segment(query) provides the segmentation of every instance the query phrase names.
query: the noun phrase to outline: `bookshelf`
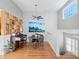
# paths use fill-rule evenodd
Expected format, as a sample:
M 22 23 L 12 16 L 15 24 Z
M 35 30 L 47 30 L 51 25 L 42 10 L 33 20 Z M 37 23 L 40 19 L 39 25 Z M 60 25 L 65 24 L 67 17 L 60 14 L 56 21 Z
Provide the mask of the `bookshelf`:
M 12 15 L 5 11 L 0 11 L 0 35 L 6 35 L 18 32 L 20 32 L 20 26 L 21 28 L 20 23 L 21 25 L 20 20 L 18 17 Z
M 0 36 L 1 34 L 1 16 L 0 18 Z

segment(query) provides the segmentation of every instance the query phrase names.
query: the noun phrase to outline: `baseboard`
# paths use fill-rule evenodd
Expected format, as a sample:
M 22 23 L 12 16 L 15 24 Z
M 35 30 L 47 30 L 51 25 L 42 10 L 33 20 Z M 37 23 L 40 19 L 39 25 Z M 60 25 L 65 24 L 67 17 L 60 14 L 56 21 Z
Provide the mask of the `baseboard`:
M 60 56 L 56 51 L 54 48 L 54 46 L 53 48 L 49 42 L 51 49 L 51 51 L 52 49 L 58 58 Z

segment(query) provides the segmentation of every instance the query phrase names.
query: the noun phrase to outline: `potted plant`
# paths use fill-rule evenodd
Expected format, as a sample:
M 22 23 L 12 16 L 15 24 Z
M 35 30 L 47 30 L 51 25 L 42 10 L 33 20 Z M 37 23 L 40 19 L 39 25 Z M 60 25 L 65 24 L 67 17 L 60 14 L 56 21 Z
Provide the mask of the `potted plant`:
M 15 44 L 14 43 L 9 41 L 8 46 L 9 44 L 9 51 L 15 51 Z

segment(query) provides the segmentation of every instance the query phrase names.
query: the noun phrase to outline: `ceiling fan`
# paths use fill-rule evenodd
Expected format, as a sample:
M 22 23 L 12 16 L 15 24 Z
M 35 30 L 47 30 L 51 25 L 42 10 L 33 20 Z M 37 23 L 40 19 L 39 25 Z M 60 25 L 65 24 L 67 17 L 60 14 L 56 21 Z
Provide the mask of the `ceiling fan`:
M 42 19 L 44 18 L 41 16 L 33 16 L 33 20 L 34 19 L 36 18 L 37 20 Z

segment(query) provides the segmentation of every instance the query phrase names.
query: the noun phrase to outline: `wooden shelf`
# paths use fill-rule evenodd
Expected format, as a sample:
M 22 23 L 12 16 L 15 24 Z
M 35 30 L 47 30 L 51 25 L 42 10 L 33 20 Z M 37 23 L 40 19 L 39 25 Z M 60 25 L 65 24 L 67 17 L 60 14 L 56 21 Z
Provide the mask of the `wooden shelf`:
M 18 17 L 12 15 L 5 11 L 0 11 L 0 35 L 5 35 L 14 33 L 19 32 L 20 32 L 20 23 L 21 25 L 20 20 Z
M 0 36 L 1 34 L 1 17 L 0 19 Z

